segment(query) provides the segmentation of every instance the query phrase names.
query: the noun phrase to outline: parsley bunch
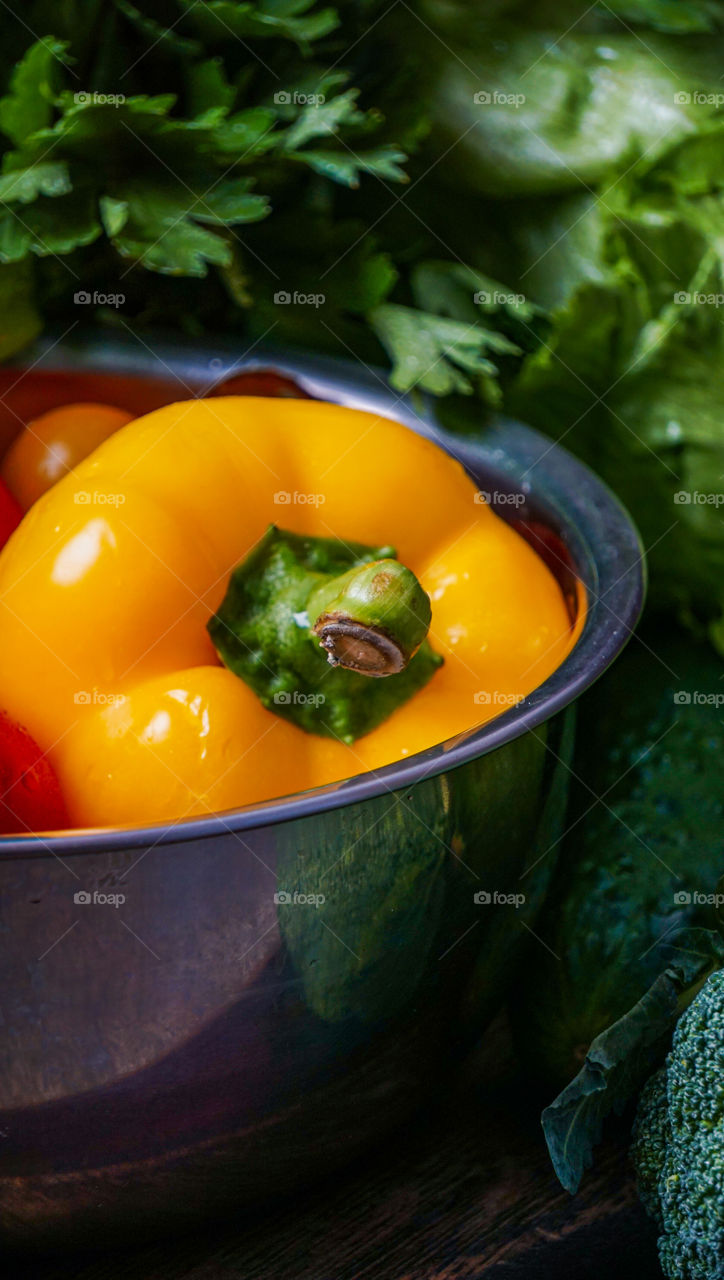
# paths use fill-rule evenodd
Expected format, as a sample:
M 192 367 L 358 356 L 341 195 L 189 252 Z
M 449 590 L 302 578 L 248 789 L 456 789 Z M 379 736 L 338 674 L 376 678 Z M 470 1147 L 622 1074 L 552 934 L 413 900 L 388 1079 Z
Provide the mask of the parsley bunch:
M 341 14 L 313 0 L 109 0 L 73 0 L 61 6 L 38 0 L 8 15 L 0 126 L 4 142 L 0 191 L 0 357 L 14 353 L 48 322 L 61 328 L 89 314 L 72 309 L 76 294 L 100 300 L 100 321 L 141 331 L 143 326 L 179 326 L 190 333 L 239 331 L 250 344 L 268 335 L 378 362 L 390 355 L 393 384 L 402 391 L 417 385 L 439 394 L 477 390 L 495 400 L 498 359 L 519 351 L 472 303 L 473 293 L 488 287 L 486 277 L 457 278 L 453 263 L 442 309 L 431 296 L 442 266 L 424 261 L 441 243 L 396 193 L 407 180 L 404 164 L 426 132 L 426 113 L 410 83 L 413 70 L 375 32 L 378 4 L 348 3 Z M 107 298 L 123 298 L 123 306 L 103 305 Z M 446 307 L 457 291 L 461 305 Z

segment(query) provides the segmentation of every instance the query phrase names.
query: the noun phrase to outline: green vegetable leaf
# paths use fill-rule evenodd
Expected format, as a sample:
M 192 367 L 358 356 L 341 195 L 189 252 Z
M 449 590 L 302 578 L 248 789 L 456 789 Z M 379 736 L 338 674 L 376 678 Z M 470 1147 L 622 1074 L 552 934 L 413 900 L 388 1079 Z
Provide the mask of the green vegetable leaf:
M 176 185 L 161 179 L 129 181 L 118 189 L 115 197 L 116 205 L 123 203 L 126 207 L 126 215 L 121 229 L 112 239 L 121 256 L 131 258 L 150 270 L 166 274 L 204 276 L 209 264 L 226 265 L 231 261 L 231 250 L 223 237 L 198 225 L 197 221 L 204 212 L 204 204 Z
M 462 263 L 428 260 L 418 264 L 410 273 L 410 284 L 416 304 L 423 311 L 437 313 L 455 320 L 475 325 L 489 332 L 489 349 L 507 358 L 507 365 L 511 365 L 513 357 L 521 357 L 524 352 L 535 350 L 547 325 L 544 311 L 521 292 L 511 290 L 500 282 Z M 500 394 L 494 381 L 488 380 L 488 400 L 497 404 Z M 520 360 L 515 360 L 512 368 L 517 369 Z
M 277 137 L 272 131 L 276 119 L 273 111 L 264 107 L 255 107 L 236 113 L 216 126 L 213 133 L 213 147 L 222 155 L 235 155 L 239 161 L 249 160 L 263 154 L 277 144 Z
M 660 31 L 684 34 L 711 32 L 721 27 L 724 17 L 719 0 L 607 0 L 601 7 L 604 11 L 619 16 L 628 23 L 650 27 Z
M 41 316 L 35 304 L 32 265 L 28 262 L 0 266 L 0 359 L 7 359 L 21 349 L 38 335 L 42 327 Z
M 149 51 L 156 47 L 163 51 L 183 57 L 201 53 L 202 49 L 200 42 L 186 37 L 180 33 L 177 26 L 167 26 L 142 11 L 129 0 L 113 0 L 115 7 L 133 26 L 140 35 L 145 38 L 146 47 Z
M 363 315 L 384 302 L 398 279 L 398 272 L 388 254 L 379 252 L 369 252 L 369 240 L 350 256 L 351 261 L 347 261 L 345 265 L 342 301 L 346 310 Z M 330 282 L 332 288 L 336 285 L 333 275 Z
M 58 104 L 62 114 L 51 129 L 42 131 L 32 138 L 36 148 L 58 139 L 82 142 L 89 140 L 100 142 L 106 137 L 120 134 L 120 129 L 133 121 L 140 128 L 147 125 L 158 131 L 162 127 L 160 118 L 167 117 L 178 100 L 174 93 L 151 95 L 142 94 L 127 98 L 119 105 L 98 101 L 92 93 L 74 94 L 65 92 L 59 95 Z M 188 126 L 189 122 L 175 122 L 169 127 Z
M 67 194 L 71 189 L 68 167 L 66 163 L 48 161 L 35 164 L 27 168 L 10 170 L 0 177 L 0 203 L 5 204 L 16 202 L 26 204 L 32 202 L 40 195 L 55 197 Z
M 583 1067 L 575 1078 L 542 1114 L 543 1130 L 555 1171 L 562 1185 L 571 1193 L 576 1193 L 584 1172 L 592 1162 L 594 1148 L 600 1140 L 604 1120 L 610 1113 L 620 1113 L 637 1095 L 645 1081 L 661 1063 L 667 1051 L 675 1024 L 682 1011 L 692 1000 L 709 975 L 724 965 L 724 942 L 719 934 L 711 930 L 694 929 L 681 931 L 670 943 L 672 959 L 647 992 L 632 1009 L 595 1039 L 590 1047 Z
M 445 395 L 454 391 L 465 394 L 472 393 L 473 383 L 468 375 L 495 376 L 497 366 L 483 353 L 514 354 L 520 350 L 510 340 L 479 325 L 462 323 L 395 304 L 387 303 L 370 311 L 369 321 L 394 363 L 389 380 L 398 391 L 405 392 L 416 386 L 435 395 Z
M 723 335 L 719 304 L 724 292 L 724 207 L 721 176 L 724 164 L 724 130 L 721 121 L 708 121 L 704 104 L 699 130 L 658 151 L 628 173 L 595 209 L 587 203 L 564 207 L 565 218 L 579 223 L 575 238 L 561 233 L 561 211 L 549 225 L 543 218 L 532 235 L 530 218 L 525 225 L 525 275 L 552 306 L 551 323 L 543 344 L 527 358 L 511 387 L 507 408 L 555 435 L 565 434 L 567 445 L 597 470 L 631 509 L 650 554 L 651 600 L 697 630 L 708 628 L 714 642 L 722 647 L 724 540 L 719 512 L 724 443 L 721 425 Z M 547 238 L 558 247 L 547 256 Z
M 432 260 L 427 260 L 418 264 L 411 273 L 411 284 L 417 305 L 423 310 L 434 311 L 458 320 L 475 320 L 482 313 L 486 315 L 504 314 L 514 320 L 529 324 L 543 313 L 542 309 L 523 295 L 471 267 L 461 263 Z
M 67 195 L 52 199 L 42 198 L 18 211 L 8 205 L 0 209 L 0 263 L 18 262 L 29 253 L 42 257 L 62 255 L 93 242 L 103 233 L 92 192 L 86 188 L 75 190 Z
M 22 144 L 27 137 L 50 124 L 61 71 L 66 64 L 66 44 L 49 36 L 32 44 L 14 70 L 10 82 L 10 92 L 0 100 L 0 129 L 17 145 Z
M 230 110 L 236 97 L 236 88 L 227 80 L 223 63 L 220 58 L 210 58 L 190 65 L 187 74 L 188 98 L 189 114 L 194 118 L 211 111 L 219 111 L 225 114 Z
M 129 212 L 129 207 L 127 202 L 123 200 L 117 200 L 107 196 L 102 196 L 99 202 L 101 217 L 106 234 L 111 238 L 115 237 L 122 230 L 128 218 Z
M 304 150 L 294 153 L 294 160 L 308 166 L 322 176 L 332 181 L 354 189 L 359 186 L 360 174 L 365 173 L 383 179 L 402 182 L 408 180 L 400 165 L 406 158 L 405 154 L 395 147 L 386 146 L 364 152 Z
M 190 213 L 196 221 L 219 226 L 231 226 L 244 222 L 254 222 L 266 216 L 270 210 L 267 197 L 254 194 L 251 189 L 254 180 L 228 178 L 220 181 L 202 196 L 191 208 Z
M 328 101 L 305 103 L 296 120 L 283 136 L 282 144 L 285 150 L 293 151 L 299 149 L 312 139 L 336 134 L 343 125 L 358 125 L 366 118 L 355 104 L 360 91 L 352 89 L 337 95 Z
M 209 0 L 201 6 L 194 0 L 178 0 L 190 23 L 204 40 L 212 44 L 226 44 L 230 35 L 241 39 L 283 37 L 293 41 L 306 51 L 313 42 L 335 30 L 339 19 L 334 9 L 314 9 L 315 0 L 261 0 L 257 3 L 239 3 L 234 0 Z

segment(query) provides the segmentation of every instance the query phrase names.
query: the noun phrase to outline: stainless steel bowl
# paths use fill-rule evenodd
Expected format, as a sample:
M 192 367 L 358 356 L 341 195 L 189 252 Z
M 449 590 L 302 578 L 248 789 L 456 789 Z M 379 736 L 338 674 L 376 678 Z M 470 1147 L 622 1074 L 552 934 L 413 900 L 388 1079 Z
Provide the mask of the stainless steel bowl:
M 36 349 L 26 370 L 3 370 L 0 380 L 6 438 L 24 413 L 80 396 L 113 400 L 137 411 L 202 391 L 241 367 L 273 367 L 296 379 L 310 394 L 395 417 L 449 449 L 549 559 L 570 599 L 575 576 L 585 585 L 589 607 L 581 638 L 566 662 L 535 693 L 491 723 L 375 773 L 295 796 L 177 825 L 0 840 L 2 1015 L 0 1035 L 0 1221 L 7 1240 L 43 1247 L 148 1231 L 239 1208 L 302 1185 L 358 1153 L 420 1105 L 447 1065 L 481 1032 L 500 999 L 553 865 L 564 810 L 574 702 L 620 652 L 639 616 L 644 588 L 642 549 L 630 519 L 604 485 L 565 451 L 523 425 L 499 418 L 483 423 L 476 438 L 451 437 L 437 427 L 430 413 L 394 396 L 376 374 L 327 360 L 272 351 L 238 362 L 230 350 L 90 339 Z M 278 892 L 326 895 L 324 911 L 307 904 L 285 912 Z M 94 893 L 125 902 L 83 901 Z

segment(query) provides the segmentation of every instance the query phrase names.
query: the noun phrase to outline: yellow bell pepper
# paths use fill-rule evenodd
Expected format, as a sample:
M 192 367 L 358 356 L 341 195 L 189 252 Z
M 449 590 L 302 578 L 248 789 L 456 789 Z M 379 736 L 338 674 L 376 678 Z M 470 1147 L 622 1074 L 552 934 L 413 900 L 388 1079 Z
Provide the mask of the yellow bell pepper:
M 0 707 L 30 731 L 57 771 L 71 818 L 80 826 L 176 820 L 315 787 L 399 760 L 499 714 L 542 682 L 564 659 L 575 639 L 560 588 L 535 551 L 476 496 L 475 486 L 455 460 L 398 423 L 319 401 L 230 398 L 172 404 L 127 425 L 36 502 L 0 555 Z M 266 709 L 247 685 L 220 663 L 206 627 L 225 595 L 231 573 L 272 523 L 299 534 L 396 547 L 399 560 L 413 571 L 432 601 L 430 644 L 444 660 L 428 684 L 373 731 L 349 744 L 305 732 Z

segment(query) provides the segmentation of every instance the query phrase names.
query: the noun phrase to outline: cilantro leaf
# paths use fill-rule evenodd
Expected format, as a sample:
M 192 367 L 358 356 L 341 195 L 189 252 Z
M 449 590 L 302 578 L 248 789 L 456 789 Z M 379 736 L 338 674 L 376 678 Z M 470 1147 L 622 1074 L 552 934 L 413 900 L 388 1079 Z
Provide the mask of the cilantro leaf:
M 384 179 L 395 181 L 406 181 L 406 176 L 400 166 L 405 157 L 404 153 L 394 147 L 387 146 L 358 154 L 351 151 L 333 151 L 305 150 L 295 153 L 294 158 L 297 162 L 307 165 L 320 175 L 342 185 L 352 188 L 359 187 L 360 173 L 366 173 Z
M 314 0 L 262 0 L 258 3 L 239 3 L 234 0 L 209 0 L 201 6 L 194 0 L 178 0 L 190 23 L 208 43 L 227 42 L 229 35 L 242 39 L 281 37 L 294 41 L 303 49 L 307 49 L 311 43 L 334 30 L 339 22 L 336 12 L 332 8 L 314 9 Z
M 7 204 L 16 202 L 26 204 L 31 202 L 41 195 L 53 197 L 67 194 L 71 189 L 70 178 L 67 163 L 47 161 L 34 164 L 26 168 L 12 169 L 0 176 L 0 203 Z
M 312 139 L 336 134 L 342 125 L 353 125 L 361 123 L 364 119 L 364 115 L 355 104 L 359 94 L 359 90 L 348 90 L 327 101 L 305 103 L 294 123 L 283 136 L 282 147 L 288 151 L 298 150 Z
M 16 145 L 20 145 L 29 136 L 50 124 L 60 71 L 65 64 L 66 44 L 51 37 L 46 37 L 31 45 L 12 73 L 8 94 L 0 100 L 0 128 Z
M 230 248 L 223 237 L 198 225 L 205 213 L 208 221 L 220 221 L 213 211 L 205 210 L 203 201 L 173 182 L 156 178 L 129 180 L 115 188 L 115 198 L 125 206 L 123 225 L 113 238 L 113 243 L 122 256 L 134 259 L 147 268 L 161 273 L 205 276 L 209 264 L 226 265 L 230 262 Z M 243 218 L 238 199 L 235 205 L 235 221 Z M 243 201 L 255 198 L 243 193 Z
M 0 208 L 0 263 L 18 262 L 31 253 L 39 257 L 64 255 L 79 247 L 90 244 L 103 233 L 92 191 L 81 187 L 65 195 L 51 199 L 41 198 L 17 211 L 8 204 Z
M 474 388 L 471 376 L 491 377 L 497 373 L 496 365 L 484 353 L 515 354 L 520 350 L 505 337 L 474 323 L 468 324 L 395 304 L 386 303 L 371 310 L 368 318 L 380 341 L 392 359 L 393 365 L 390 381 L 397 390 L 405 392 L 416 386 L 435 395 L 445 395 L 454 392 L 470 395 Z

